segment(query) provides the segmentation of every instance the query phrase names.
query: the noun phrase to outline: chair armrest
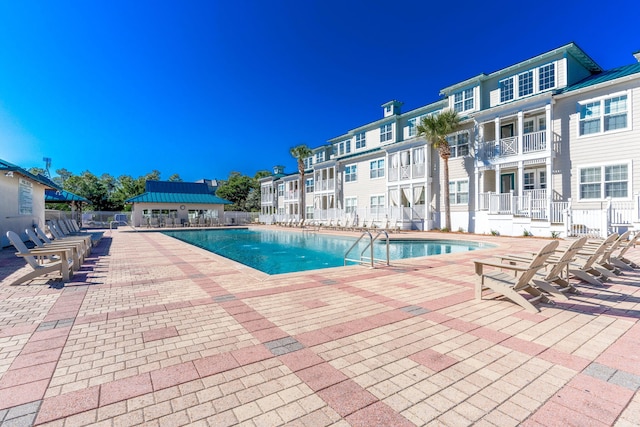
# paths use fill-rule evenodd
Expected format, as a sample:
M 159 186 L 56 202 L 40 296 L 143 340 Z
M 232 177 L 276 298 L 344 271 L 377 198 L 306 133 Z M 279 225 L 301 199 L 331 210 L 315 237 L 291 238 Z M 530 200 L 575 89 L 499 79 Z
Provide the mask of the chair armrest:
M 516 271 L 529 271 L 530 267 L 519 266 L 515 265 L 505 264 L 497 262 L 488 261 L 480 260 L 473 260 L 476 266 L 476 270 L 480 266 L 489 266 L 511 270 Z
M 16 256 L 24 257 L 31 256 L 42 256 L 67 254 L 72 248 L 65 247 L 58 248 L 35 248 L 30 250 L 26 253 L 16 253 Z

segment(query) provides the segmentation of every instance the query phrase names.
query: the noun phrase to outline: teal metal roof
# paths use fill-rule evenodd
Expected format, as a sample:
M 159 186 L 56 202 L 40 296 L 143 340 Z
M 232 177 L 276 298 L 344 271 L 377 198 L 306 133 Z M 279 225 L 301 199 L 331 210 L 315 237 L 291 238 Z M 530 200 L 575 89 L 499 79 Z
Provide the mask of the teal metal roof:
M 577 83 L 560 90 L 558 93 L 565 93 L 585 88 L 618 79 L 631 76 L 640 72 L 640 62 L 612 69 L 586 78 Z
M 146 192 L 161 193 L 170 193 L 193 194 L 211 194 L 214 190 L 205 183 L 187 182 L 157 181 L 148 180 L 145 184 Z
M 85 198 L 64 190 L 46 189 L 45 192 L 45 203 L 55 203 L 76 202 L 80 202 L 89 203 L 89 201 Z
M 144 194 L 130 198 L 125 201 L 127 203 L 167 203 L 216 204 L 232 204 L 232 202 L 209 193 L 205 194 L 181 193 L 153 192 L 146 192 Z
M 16 172 L 47 187 L 58 189 L 61 189 L 58 185 L 45 176 L 39 175 L 35 175 L 22 168 L 18 166 L 8 162 L 0 159 L 0 171 L 11 172 Z

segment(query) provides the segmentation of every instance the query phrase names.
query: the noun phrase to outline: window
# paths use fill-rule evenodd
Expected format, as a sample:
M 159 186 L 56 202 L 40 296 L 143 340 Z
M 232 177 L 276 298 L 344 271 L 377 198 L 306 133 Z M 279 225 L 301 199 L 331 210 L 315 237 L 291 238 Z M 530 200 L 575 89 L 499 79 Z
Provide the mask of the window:
M 447 137 L 451 152 L 451 157 L 461 157 L 469 154 L 469 135 L 466 131 L 453 136 Z
M 532 120 L 525 120 L 523 124 L 523 133 L 526 134 L 534 132 L 534 121 Z
M 513 99 L 514 95 L 514 86 L 513 77 L 506 79 L 499 82 L 500 94 L 500 102 L 505 102 Z
M 278 195 L 279 197 L 283 197 L 284 195 L 284 184 L 278 184 Z
M 361 132 L 361 133 L 356 134 L 356 144 L 355 148 L 358 149 L 365 148 L 366 146 L 366 134 L 365 132 Z
M 308 158 L 303 159 L 303 161 L 305 169 L 309 169 L 311 168 L 313 163 L 313 159 L 312 157 L 308 157 Z
M 312 178 L 307 178 L 305 183 L 306 193 L 310 193 L 314 192 L 314 179 Z
M 349 197 L 351 198 L 345 198 L 345 213 L 348 214 L 355 212 L 357 207 L 357 198 L 353 197 Z
M 345 182 L 353 182 L 357 180 L 357 165 L 348 165 L 350 166 L 345 166 Z
M 324 161 L 325 159 L 325 151 L 323 150 L 318 152 L 315 155 L 315 163 L 319 163 Z
M 392 125 L 390 122 L 389 124 L 385 124 L 380 127 L 380 141 L 382 142 L 391 141 L 393 132 L 392 131 Z
M 312 206 L 306 206 L 306 219 L 313 219 L 314 215 L 314 207 Z
M 535 172 L 525 172 L 523 178 L 524 178 L 523 189 L 526 190 L 531 190 L 535 189 Z
M 454 109 L 456 112 L 460 112 L 473 109 L 474 107 L 474 95 L 473 88 L 458 92 L 454 94 Z
M 538 129 L 539 131 L 543 131 L 546 130 L 546 118 L 544 117 L 539 117 L 538 120 Z
M 334 150 L 334 154 L 341 155 L 347 154 L 351 152 L 351 140 L 345 140 L 336 145 L 337 148 L 338 149 Z
M 550 89 L 555 87 L 555 64 L 551 63 L 538 68 L 539 86 L 539 91 Z
M 371 196 L 370 199 L 370 205 L 372 214 L 377 214 L 382 211 L 385 207 L 385 197 L 384 195 L 381 195 L 377 196 Z
M 628 187 L 629 175 L 628 164 L 619 164 L 617 165 L 610 165 L 581 168 L 579 173 L 580 179 L 580 185 L 579 192 L 581 200 L 582 199 L 626 198 L 629 196 Z
M 518 96 L 521 97 L 529 95 L 533 93 L 533 71 L 527 71 L 527 72 L 519 74 L 518 79 Z
M 627 129 L 627 94 L 586 102 L 579 105 L 579 136 L 608 132 L 619 129 Z
M 449 181 L 449 190 L 450 200 L 452 204 L 469 204 L 469 187 L 468 180 L 460 180 L 456 181 Z
M 413 119 L 409 119 L 407 123 L 408 125 L 408 136 L 411 137 L 415 136 L 417 132 L 417 118 L 411 118 Z
M 370 178 L 374 179 L 375 178 L 384 177 L 385 172 L 384 159 L 378 159 L 380 160 L 375 160 L 370 162 Z

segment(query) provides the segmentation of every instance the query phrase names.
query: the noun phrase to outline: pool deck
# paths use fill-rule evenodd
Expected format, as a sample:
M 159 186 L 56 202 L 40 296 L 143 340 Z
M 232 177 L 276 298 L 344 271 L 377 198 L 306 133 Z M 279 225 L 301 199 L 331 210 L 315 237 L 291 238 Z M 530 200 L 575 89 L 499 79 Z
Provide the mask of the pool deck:
M 0 251 L 0 425 L 103 426 L 145 425 L 342 426 L 404 426 L 421 425 L 636 426 L 640 421 L 640 270 L 625 273 L 599 288 L 580 284 L 582 294 L 541 308 L 540 314 L 530 314 L 506 299 L 474 301 L 474 259 L 540 248 L 547 240 L 434 233 L 403 233 L 402 237 L 458 238 L 496 243 L 497 248 L 394 262 L 392 266 L 374 269 L 356 266 L 269 276 L 156 232 L 131 232 L 121 229 L 108 232 L 69 284 L 41 278 L 20 286 L 9 286 L 10 281 L 28 270 L 10 247 Z M 633 260 L 640 262 L 640 246 L 628 252 Z

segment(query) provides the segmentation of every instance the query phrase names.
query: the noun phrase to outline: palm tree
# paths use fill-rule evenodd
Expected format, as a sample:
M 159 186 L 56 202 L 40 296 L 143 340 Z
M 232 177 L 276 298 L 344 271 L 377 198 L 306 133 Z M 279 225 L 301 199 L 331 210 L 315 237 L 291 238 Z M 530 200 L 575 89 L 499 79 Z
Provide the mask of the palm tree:
M 306 214 L 305 195 L 305 167 L 304 160 L 312 155 L 311 149 L 307 145 L 303 144 L 292 148 L 290 150 L 291 155 L 297 160 L 298 167 L 298 171 L 300 176 L 299 187 L 300 195 L 299 199 L 300 203 L 299 211 L 301 216 L 300 219 L 305 219 Z
M 448 110 L 441 113 L 423 117 L 421 122 L 417 127 L 417 132 L 419 136 L 423 136 L 431 143 L 432 147 L 438 150 L 440 156 L 444 162 L 444 180 L 446 187 L 444 193 L 445 215 L 445 229 L 451 230 L 450 200 L 449 191 L 449 170 L 448 161 L 452 153 L 446 136 L 458 130 L 461 120 L 456 111 L 452 110 Z

